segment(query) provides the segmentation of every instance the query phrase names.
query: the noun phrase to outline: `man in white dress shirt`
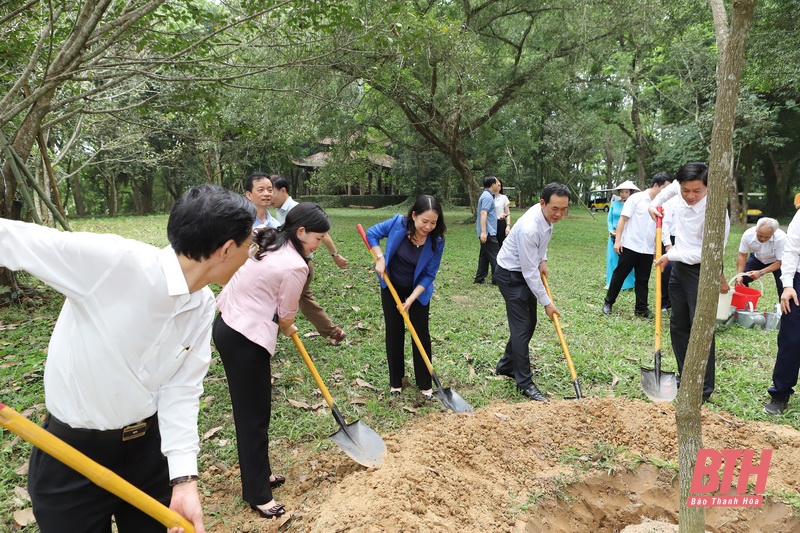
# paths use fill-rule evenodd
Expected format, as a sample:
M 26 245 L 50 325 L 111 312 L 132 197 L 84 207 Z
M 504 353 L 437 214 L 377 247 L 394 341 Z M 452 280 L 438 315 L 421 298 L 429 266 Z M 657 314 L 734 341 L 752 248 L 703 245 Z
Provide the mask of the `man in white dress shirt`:
M 747 274 L 736 279 L 736 285 L 748 286 L 753 280 L 757 280 L 770 272 L 774 276 L 778 298 L 782 296 L 783 288 L 781 277 L 782 256 L 786 242 L 786 233 L 779 229 L 779 222 L 773 218 L 764 217 L 758 220 L 757 224 L 744 232 L 740 241 L 737 262 L 737 274 Z
M 681 167 L 675 177 L 675 181 L 654 198 L 649 207 L 651 214 L 655 213 L 655 208 L 679 193 L 681 197 L 676 207 L 675 219 L 675 245 L 667 247 L 667 252 L 656 262 L 663 267 L 669 262 L 673 263 L 669 286 L 669 293 L 672 306 L 670 320 L 670 330 L 671 342 L 680 374 L 683 368 L 695 313 L 699 284 L 700 265 L 706 212 L 708 168 L 705 163 L 693 162 Z M 703 401 L 707 401 L 714 390 L 715 382 L 715 343 L 712 338 L 702 395 Z M 726 294 L 729 289 L 722 277 L 719 291 Z M 725 242 L 730 229 L 729 220 L 726 214 Z
M 170 245 L 162 249 L 115 235 L 62 232 L 34 224 L 0 219 L 0 264 L 13 270 L 27 270 L 67 297 L 50 339 L 44 377 L 45 401 L 49 413 L 44 428 L 190 520 L 199 533 L 204 532 L 197 482 L 199 442 L 197 424 L 202 383 L 211 359 L 210 339 L 215 300 L 208 283 L 225 284 L 248 257 L 255 208 L 246 198 L 211 184 L 192 188 L 175 203 L 166 226 Z M 112 515 L 120 533 L 164 533 L 164 526 L 35 447 L 30 458 L 29 490 L 38 526 L 43 533 L 82 531 L 110 531 Z
M 780 299 L 782 315 L 777 340 L 778 351 L 773 371 L 773 386 L 768 390 L 772 400 L 764 406 L 765 413 L 777 416 L 787 409 L 790 398 L 793 394 L 800 370 L 800 302 L 797 297 L 800 292 L 800 211 L 798 211 L 788 227 L 782 265 L 782 282 L 784 286 Z
M 518 388 L 523 395 L 533 401 L 548 401 L 532 380 L 529 345 L 537 322 L 537 303 L 542 304 L 548 317 L 561 315 L 547 294 L 540 275 L 548 275 L 547 251 L 552 234 L 553 225 L 566 215 L 570 198 L 569 189 L 564 184 L 550 183 L 543 188 L 540 202 L 529 209 L 514 225 L 498 255 L 496 281 L 505 301 L 510 332 L 510 336 L 503 355 L 496 365 L 496 374 L 514 378 Z

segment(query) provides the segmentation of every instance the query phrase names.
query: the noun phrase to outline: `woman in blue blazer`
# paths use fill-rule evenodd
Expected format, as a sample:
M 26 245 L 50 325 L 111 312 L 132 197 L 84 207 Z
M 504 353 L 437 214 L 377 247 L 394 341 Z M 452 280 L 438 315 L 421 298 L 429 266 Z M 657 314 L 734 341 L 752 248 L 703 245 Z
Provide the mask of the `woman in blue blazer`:
M 368 242 L 378 259 L 375 266 L 382 288 L 382 305 L 385 321 L 385 339 L 388 363 L 391 396 L 399 396 L 402 390 L 402 381 L 404 374 L 404 354 L 405 326 L 403 318 L 383 278 L 385 271 L 396 290 L 426 352 L 431 357 L 431 342 L 429 330 L 429 305 L 434 289 L 433 283 L 439 268 L 445 244 L 444 234 L 446 230 L 441 204 L 431 195 L 420 195 L 405 216 L 399 214 L 368 229 L 366 233 Z M 416 345 L 412 342 L 413 359 L 416 385 L 426 398 L 432 398 L 432 378 Z M 380 240 L 387 238 L 385 256 L 381 250 Z

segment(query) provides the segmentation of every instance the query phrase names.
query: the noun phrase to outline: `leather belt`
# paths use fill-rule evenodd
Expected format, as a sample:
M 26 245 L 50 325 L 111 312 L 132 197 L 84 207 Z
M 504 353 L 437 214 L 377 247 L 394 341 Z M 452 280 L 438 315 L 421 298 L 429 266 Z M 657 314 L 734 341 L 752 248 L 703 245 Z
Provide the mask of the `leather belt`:
M 127 441 L 137 439 L 145 435 L 152 425 L 157 422 L 157 413 L 141 421 L 129 425 L 119 429 L 107 430 L 101 430 L 78 428 L 74 428 L 59 420 L 49 413 L 46 422 L 46 426 L 49 432 L 58 437 L 66 439 L 85 441 L 104 441 L 108 442 L 117 441 Z

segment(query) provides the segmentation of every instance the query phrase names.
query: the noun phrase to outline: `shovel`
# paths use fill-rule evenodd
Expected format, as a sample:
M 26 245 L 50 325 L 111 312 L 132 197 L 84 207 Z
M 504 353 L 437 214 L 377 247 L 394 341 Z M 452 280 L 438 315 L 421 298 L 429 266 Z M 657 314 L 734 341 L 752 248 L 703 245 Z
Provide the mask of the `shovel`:
M 661 372 L 661 329 L 662 269 L 659 264 L 656 268 L 655 325 L 655 339 L 654 370 L 641 368 L 641 385 L 646 396 L 654 402 L 670 402 L 677 396 L 677 380 L 675 372 Z M 662 217 L 656 217 L 655 260 L 659 260 L 661 256 L 662 222 Z M 663 209 L 660 205 L 657 210 L 663 215 Z
M 448 388 L 443 389 L 438 377 L 435 372 L 428 356 L 411 322 L 407 312 L 402 309 L 402 303 L 395 289 L 389 279 L 388 275 L 385 272 L 383 278 L 393 297 L 414 341 L 437 388 L 433 395 L 444 407 L 456 413 L 474 414 L 473 408 L 456 392 Z M 377 259 L 368 242 L 366 234 L 361 224 L 357 224 L 356 227 L 365 243 L 373 258 L 376 263 Z
M 189 521 L 125 480 L 114 472 L 96 462 L 90 458 L 4 404 L 0 403 L 0 426 L 4 427 L 83 475 L 97 485 L 126 501 L 168 528 L 183 528 L 186 533 L 194 533 L 195 529 Z
M 297 333 L 295 332 L 291 337 L 329 406 L 336 421 L 341 428 L 329 437 L 340 447 L 340 449 L 358 463 L 367 467 L 383 465 L 383 457 L 386 451 L 386 445 L 380 436 L 367 425 L 359 421 L 346 424 L 334 401 Z
M 568 399 L 578 399 L 583 398 L 580 385 L 573 362 L 570 356 L 569 350 L 566 343 L 565 337 L 563 333 L 558 315 L 554 314 L 552 318 L 561 344 L 562 350 L 565 356 L 576 394 L 576 398 L 565 398 Z M 546 275 L 542 275 L 541 278 L 549 298 L 553 300 L 552 296 Z

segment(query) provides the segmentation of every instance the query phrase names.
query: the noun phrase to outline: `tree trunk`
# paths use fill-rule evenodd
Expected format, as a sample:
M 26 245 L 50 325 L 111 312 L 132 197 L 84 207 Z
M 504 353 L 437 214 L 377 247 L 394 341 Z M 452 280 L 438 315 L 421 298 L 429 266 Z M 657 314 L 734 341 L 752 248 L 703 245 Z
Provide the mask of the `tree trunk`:
M 732 21 L 729 26 L 722 0 L 709 0 L 712 11 L 720 56 L 717 72 L 717 91 L 709 166 L 708 191 L 700 279 L 700 287 L 717 287 L 720 281 L 724 243 L 726 183 L 732 171 L 733 133 L 747 38 L 752 21 L 754 0 L 736 0 L 733 5 Z M 713 290 L 700 290 L 677 402 L 676 419 L 678 433 L 680 505 L 679 522 L 679 533 L 704 533 L 705 514 L 703 507 L 688 507 L 687 503 L 698 450 L 702 448 L 701 402 L 703 382 L 708 354 L 714 334 L 718 292 Z

